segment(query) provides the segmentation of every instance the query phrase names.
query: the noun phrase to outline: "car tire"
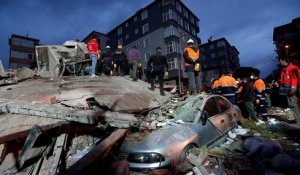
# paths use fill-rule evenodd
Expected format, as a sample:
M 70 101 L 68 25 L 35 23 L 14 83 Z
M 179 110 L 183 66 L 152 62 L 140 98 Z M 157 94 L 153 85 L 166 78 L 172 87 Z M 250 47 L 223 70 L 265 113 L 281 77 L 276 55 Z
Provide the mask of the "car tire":
M 192 144 L 188 145 L 183 149 L 183 150 L 179 158 L 179 163 L 183 163 L 184 162 L 186 158 L 189 154 L 193 148 L 196 148 L 196 146 Z

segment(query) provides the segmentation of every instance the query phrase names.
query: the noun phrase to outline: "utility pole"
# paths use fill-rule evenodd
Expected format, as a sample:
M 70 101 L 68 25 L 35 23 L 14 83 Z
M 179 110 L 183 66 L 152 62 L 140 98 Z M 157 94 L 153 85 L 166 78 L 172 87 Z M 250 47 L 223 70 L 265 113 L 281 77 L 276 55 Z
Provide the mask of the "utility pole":
M 179 53 L 179 50 L 177 50 L 177 56 L 178 62 L 177 60 L 178 66 L 178 90 L 180 95 L 182 93 L 181 86 L 181 57 L 182 59 L 181 55 L 183 55 L 183 52 Z M 182 50 L 181 49 L 180 42 L 181 37 L 187 36 L 186 35 L 186 33 L 181 34 L 183 35 L 178 36 L 179 39 L 178 46 L 179 44 L 178 49 Z

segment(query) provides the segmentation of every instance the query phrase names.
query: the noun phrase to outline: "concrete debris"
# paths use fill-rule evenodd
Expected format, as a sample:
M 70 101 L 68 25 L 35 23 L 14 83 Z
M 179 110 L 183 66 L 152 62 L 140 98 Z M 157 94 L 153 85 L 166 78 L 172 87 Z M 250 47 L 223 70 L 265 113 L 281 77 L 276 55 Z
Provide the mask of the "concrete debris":
M 18 82 L 31 78 L 35 77 L 34 76 L 34 71 L 28 68 L 24 67 L 23 68 L 17 69 L 17 72 L 14 79 Z

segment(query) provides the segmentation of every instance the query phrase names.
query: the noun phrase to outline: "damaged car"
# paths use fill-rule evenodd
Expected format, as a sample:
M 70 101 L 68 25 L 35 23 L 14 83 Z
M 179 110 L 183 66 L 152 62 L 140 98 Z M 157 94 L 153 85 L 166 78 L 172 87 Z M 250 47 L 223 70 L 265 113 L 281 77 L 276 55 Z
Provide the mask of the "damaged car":
M 132 133 L 127 136 L 121 148 L 121 156 L 129 162 L 129 168 L 137 170 L 149 170 L 159 168 L 168 168 L 173 169 L 180 163 L 184 161 L 186 157 L 193 147 L 209 146 L 217 141 L 231 129 L 237 126 L 238 121 L 241 119 L 241 114 L 240 110 L 237 106 L 233 105 L 225 98 L 219 95 L 214 95 L 202 94 L 190 98 L 186 100 L 173 105 L 166 110 L 173 115 L 167 115 L 166 119 L 156 123 L 157 128 L 149 132 L 139 131 L 133 140 L 131 136 L 137 133 Z M 161 118 L 162 112 L 157 113 L 157 118 Z

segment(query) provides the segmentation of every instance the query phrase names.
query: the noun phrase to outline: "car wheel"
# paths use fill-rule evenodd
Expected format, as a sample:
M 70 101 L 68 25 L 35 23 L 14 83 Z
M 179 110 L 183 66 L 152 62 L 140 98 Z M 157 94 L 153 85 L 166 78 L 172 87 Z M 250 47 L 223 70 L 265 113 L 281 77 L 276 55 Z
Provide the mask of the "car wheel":
M 181 154 L 179 159 L 179 163 L 183 163 L 184 162 L 186 158 L 192 150 L 194 148 L 196 148 L 196 146 L 191 144 L 189 145 L 187 145 L 183 150 Z

